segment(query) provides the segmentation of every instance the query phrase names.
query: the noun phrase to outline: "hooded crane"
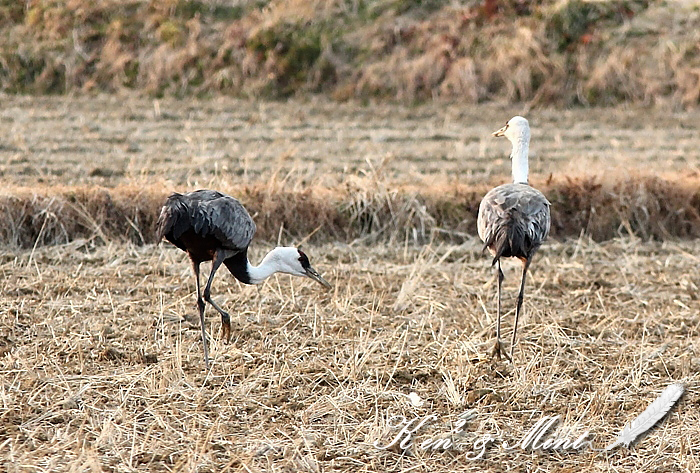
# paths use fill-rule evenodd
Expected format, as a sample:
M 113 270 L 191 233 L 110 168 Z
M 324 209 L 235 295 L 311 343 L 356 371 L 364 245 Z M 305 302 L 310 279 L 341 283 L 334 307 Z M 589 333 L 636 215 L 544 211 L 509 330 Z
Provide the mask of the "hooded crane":
M 209 370 L 209 357 L 204 318 L 205 300 L 221 314 L 223 337 L 227 342 L 230 338 L 230 316 L 210 298 L 211 286 L 216 272 L 223 262 L 236 279 L 245 284 L 259 284 L 276 272 L 311 278 L 327 288 L 331 288 L 330 284 L 311 267 L 307 256 L 300 250 L 294 247 L 277 247 L 266 255 L 259 266 L 253 266 L 248 260 L 247 251 L 256 229 L 253 219 L 237 199 L 213 190 L 198 190 L 185 194 L 173 193 L 166 201 L 161 210 L 156 229 L 158 242 L 164 238 L 188 254 L 192 262 L 195 278 L 204 352 L 206 366 Z M 199 278 L 201 262 L 212 261 L 212 267 L 202 298 Z
M 507 122 L 505 126 L 492 134 L 497 137 L 504 136 L 513 144 L 511 153 L 513 182 L 496 187 L 487 193 L 480 204 L 477 223 L 479 236 L 493 256 L 492 266 L 496 267 L 498 302 L 496 341 L 492 356 L 496 356 L 500 359 L 502 347 L 500 335 L 501 311 L 501 286 L 504 278 L 500 262 L 500 257 L 516 257 L 522 262 L 522 276 L 517 301 L 515 318 L 509 358 L 512 361 L 518 323 L 522 305 L 527 270 L 536 251 L 547 237 L 550 229 L 550 203 L 541 192 L 528 185 L 528 155 L 530 136 L 530 128 L 527 120 L 520 116 L 515 116 Z

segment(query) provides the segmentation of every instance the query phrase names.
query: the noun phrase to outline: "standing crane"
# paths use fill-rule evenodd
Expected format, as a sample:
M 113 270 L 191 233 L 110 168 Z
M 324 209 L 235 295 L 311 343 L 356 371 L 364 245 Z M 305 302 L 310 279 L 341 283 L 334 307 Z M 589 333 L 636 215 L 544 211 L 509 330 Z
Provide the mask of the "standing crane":
M 534 254 L 549 234 L 550 226 L 550 203 L 543 194 L 528 184 L 528 155 L 530 136 L 530 128 L 527 120 L 520 116 L 515 116 L 508 121 L 505 126 L 492 134 L 497 137 L 505 136 L 512 144 L 511 154 L 513 183 L 505 184 L 494 188 L 487 193 L 480 204 L 477 222 L 479 236 L 493 256 L 492 264 L 496 269 L 498 299 L 496 341 L 492 355 L 501 358 L 502 345 L 500 336 L 501 316 L 501 288 L 504 277 L 499 260 L 503 257 L 516 257 L 522 262 L 522 274 L 516 309 L 515 319 L 509 357 L 512 362 L 518 323 L 523 300 L 526 275 Z
M 227 342 L 230 338 L 230 316 L 211 299 L 211 286 L 216 272 L 223 263 L 237 280 L 245 284 L 259 284 L 276 272 L 311 278 L 327 288 L 333 287 L 311 267 L 308 257 L 300 249 L 293 247 L 278 247 L 269 252 L 258 266 L 253 266 L 248 260 L 247 251 L 256 229 L 255 223 L 247 211 L 237 199 L 213 190 L 199 190 L 184 194 L 174 193 L 169 196 L 162 208 L 157 223 L 156 233 L 158 241 L 165 239 L 187 253 L 193 263 L 206 369 L 210 366 L 204 316 L 206 300 L 222 317 L 222 335 Z M 212 268 L 202 297 L 200 290 L 200 263 L 212 260 Z

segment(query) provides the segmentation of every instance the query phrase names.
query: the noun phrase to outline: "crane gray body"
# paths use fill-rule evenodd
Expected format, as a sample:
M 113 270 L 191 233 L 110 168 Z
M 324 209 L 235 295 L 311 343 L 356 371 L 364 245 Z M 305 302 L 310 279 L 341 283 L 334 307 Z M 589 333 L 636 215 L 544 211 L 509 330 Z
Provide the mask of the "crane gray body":
M 530 259 L 549 234 L 550 224 L 550 203 L 542 193 L 527 184 L 519 183 L 510 183 L 496 187 L 487 193 L 480 204 L 477 222 L 479 236 L 494 257 L 492 264 L 496 264 L 500 257 L 514 257 L 522 259 Z

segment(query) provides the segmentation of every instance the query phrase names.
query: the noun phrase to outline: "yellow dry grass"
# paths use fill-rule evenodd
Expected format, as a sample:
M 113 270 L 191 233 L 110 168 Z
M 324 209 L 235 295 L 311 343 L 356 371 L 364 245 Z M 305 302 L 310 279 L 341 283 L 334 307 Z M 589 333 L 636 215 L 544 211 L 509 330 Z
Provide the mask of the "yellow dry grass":
M 417 245 L 432 240 L 462 241 L 474 231 L 480 200 L 488 190 L 487 186 L 435 185 L 421 189 L 389 185 L 371 176 L 359 179 L 344 188 L 328 189 L 312 186 L 304 190 L 290 190 L 281 182 L 236 187 L 216 186 L 218 190 L 236 196 L 254 216 L 257 228 L 256 238 L 269 241 L 281 238 L 313 243 L 334 240 L 346 242 L 356 240 L 393 243 L 408 240 Z M 6 224 L 0 230 L 0 241 L 8 246 L 25 248 L 66 243 L 76 239 L 94 239 L 100 242 L 128 241 L 140 244 L 155 242 L 155 226 L 161 205 L 173 190 L 161 185 L 122 185 L 111 188 L 91 186 L 43 186 L 32 188 L 7 186 L 0 195 L 0 214 Z M 628 235 L 657 240 L 700 236 L 700 195 L 698 178 L 669 180 L 646 176 L 608 178 L 584 177 L 552 180 L 538 187 L 552 203 L 551 237 L 561 239 L 585 234 L 597 241 Z
M 419 105 L 336 103 L 321 99 L 280 102 L 259 102 L 220 97 L 209 100 L 148 99 L 131 96 L 99 96 L 85 97 L 38 97 L 2 96 L 0 139 L 0 172 L 10 184 L 34 187 L 38 184 L 99 186 L 163 184 L 168 188 L 224 186 L 234 188 L 250 184 L 283 183 L 287 189 L 302 190 L 312 186 L 335 189 L 355 184 L 361 176 L 374 175 L 391 187 L 398 184 L 421 189 L 435 185 L 493 185 L 509 178 L 508 142 L 489 135 L 515 114 L 527 116 L 532 126 L 531 171 L 533 182 L 540 186 L 551 173 L 554 178 L 584 175 L 624 177 L 634 174 L 687 178 L 699 174 L 696 123 L 700 122 L 699 109 L 683 111 L 661 108 L 532 109 L 526 105 L 495 104 L 474 106 L 434 104 Z
M 121 239 L 139 243 L 152 242 L 154 223 L 159 206 L 170 192 L 212 187 L 237 196 L 255 213 L 260 239 L 276 240 L 279 235 L 299 241 L 314 232 L 314 241 L 372 239 L 425 242 L 438 235 L 458 242 L 473 231 L 479 199 L 492 186 L 509 180 L 508 143 L 489 134 L 514 113 L 526 113 L 533 127 L 531 182 L 553 201 L 553 236 L 576 237 L 583 231 L 598 240 L 627 235 L 658 239 L 700 236 L 699 146 L 692 126 L 700 119 L 698 111 L 679 112 L 662 109 L 522 110 L 500 106 L 464 107 L 336 104 L 322 100 L 281 103 L 259 103 L 230 99 L 177 101 L 98 96 L 87 98 L 48 98 L 6 97 L 0 117 L 8 126 L 0 128 L 0 172 L 6 179 L 0 194 L 0 214 L 6 224 L 0 228 L 0 242 L 21 247 L 67 242 L 75 238 Z

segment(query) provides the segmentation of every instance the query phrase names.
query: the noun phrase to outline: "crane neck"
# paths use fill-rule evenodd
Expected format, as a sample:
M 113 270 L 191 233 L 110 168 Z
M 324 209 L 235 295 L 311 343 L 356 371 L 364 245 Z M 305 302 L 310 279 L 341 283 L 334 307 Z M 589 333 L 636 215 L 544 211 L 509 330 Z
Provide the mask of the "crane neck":
M 521 183 L 528 184 L 528 163 L 529 143 L 529 139 L 525 137 L 521 137 L 513 141 L 513 146 L 511 154 L 512 166 L 512 175 L 514 183 Z
M 247 261 L 246 271 L 249 278 L 248 284 L 259 284 L 263 282 L 268 278 L 274 274 L 281 271 L 281 270 L 278 266 L 276 261 L 269 258 L 270 253 L 268 253 L 258 266 L 256 266 Z
M 245 284 L 260 284 L 275 273 L 279 272 L 295 274 L 280 256 L 280 252 L 286 249 L 283 247 L 279 247 L 270 251 L 263 259 L 259 265 L 255 266 L 249 260 L 247 254 L 247 250 L 236 254 L 224 261 L 224 263 L 231 273 L 241 282 Z

